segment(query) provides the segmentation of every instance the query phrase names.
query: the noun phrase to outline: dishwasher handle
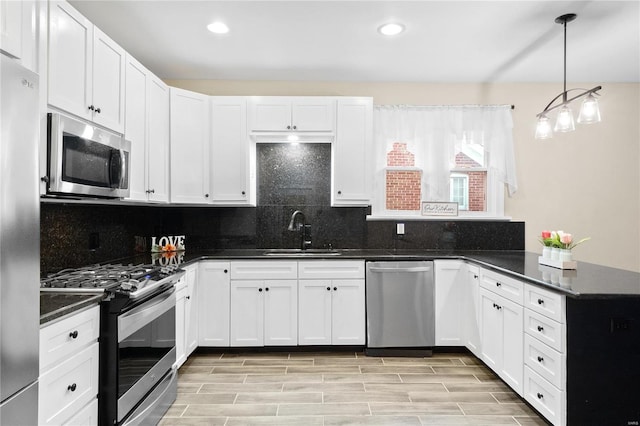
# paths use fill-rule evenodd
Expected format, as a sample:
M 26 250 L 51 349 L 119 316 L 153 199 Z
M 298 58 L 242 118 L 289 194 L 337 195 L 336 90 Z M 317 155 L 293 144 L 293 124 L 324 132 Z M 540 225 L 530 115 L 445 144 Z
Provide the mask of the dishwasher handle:
M 391 267 L 387 268 L 377 267 L 369 267 L 368 270 L 372 272 L 381 272 L 379 273 L 388 272 L 427 272 L 431 270 L 431 267 L 415 267 L 401 268 Z

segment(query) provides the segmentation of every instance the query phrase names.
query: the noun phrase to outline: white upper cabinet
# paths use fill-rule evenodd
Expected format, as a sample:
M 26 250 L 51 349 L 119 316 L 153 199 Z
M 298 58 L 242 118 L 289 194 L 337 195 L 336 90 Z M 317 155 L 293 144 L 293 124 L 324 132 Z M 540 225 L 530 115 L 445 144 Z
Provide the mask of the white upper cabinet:
M 45 7 L 47 5 L 37 6 L 35 0 L 10 1 L 4 0 L 0 2 L 0 48 L 4 53 L 17 59 L 25 67 L 37 73 L 38 72 L 37 65 L 37 33 L 36 29 L 38 20 L 36 18 L 38 11 L 38 7 Z
M 51 2 L 49 6 L 48 91 L 48 101 L 51 105 L 101 125 L 119 133 L 124 133 L 124 123 L 125 51 L 66 2 Z
M 306 132 L 333 132 L 335 125 L 335 99 L 327 97 L 291 97 L 267 96 L 265 97 L 251 97 L 249 104 L 249 124 L 251 132 L 272 131 L 278 131 L 285 132 L 289 131 Z
M 370 204 L 371 166 L 371 148 L 373 129 L 373 98 L 345 98 L 337 100 L 337 122 L 336 137 L 333 147 L 333 165 L 332 206 L 366 206 Z
M 247 135 L 247 106 L 245 97 L 231 97 L 210 97 L 211 149 L 211 181 L 210 185 L 211 193 L 210 199 L 213 204 L 230 205 L 255 205 L 255 192 L 252 188 L 252 178 L 250 170 L 251 156 L 250 141 Z
M 171 190 L 171 203 L 208 203 L 210 198 L 209 189 L 209 165 L 210 161 L 209 146 L 209 96 L 176 88 L 170 88 L 170 128 Z
M 130 200 L 151 201 L 167 202 L 169 198 L 169 95 L 169 89 L 166 85 L 132 57 L 127 54 L 126 67 L 126 85 L 125 102 L 126 108 L 125 131 L 125 138 L 131 142 Z

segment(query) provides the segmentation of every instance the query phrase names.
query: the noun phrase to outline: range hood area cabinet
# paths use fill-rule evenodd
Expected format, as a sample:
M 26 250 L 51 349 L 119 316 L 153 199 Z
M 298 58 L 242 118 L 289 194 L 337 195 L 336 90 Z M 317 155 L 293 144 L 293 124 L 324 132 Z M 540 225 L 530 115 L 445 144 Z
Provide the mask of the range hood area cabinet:
M 169 87 L 132 57 L 127 54 L 126 63 L 126 88 L 125 103 L 126 107 L 125 138 L 131 142 L 130 196 L 129 200 L 149 202 L 169 202 Z
M 249 99 L 249 128 L 251 132 L 326 132 L 333 133 L 335 129 L 335 99 L 327 97 L 314 97 L 254 96 Z
M 327 113 L 331 116 L 332 129 L 325 131 L 332 137 L 314 141 L 332 142 L 332 206 L 366 206 L 370 204 L 370 159 L 368 153 L 372 135 L 372 98 L 343 97 L 256 97 L 210 96 L 171 87 L 171 126 L 170 160 L 171 202 L 185 204 L 206 204 L 230 206 L 256 206 L 256 140 L 251 130 L 251 120 L 247 120 L 257 100 L 269 105 L 286 105 L 290 114 L 294 105 L 314 105 L 306 112 L 312 117 L 311 110 L 318 111 L 319 124 L 327 120 Z M 271 134 L 270 141 L 276 135 L 282 138 L 277 141 L 286 143 L 286 132 L 280 130 Z M 317 129 L 312 132 L 314 136 L 320 134 Z M 300 142 L 307 141 L 303 135 Z M 269 102 L 273 98 L 278 102 Z
M 48 101 L 49 105 L 100 125 L 121 134 L 124 132 L 125 106 L 125 60 L 126 52 L 116 43 L 75 9 L 66 2 L 50 1 L 49 6 L 48 39 Z

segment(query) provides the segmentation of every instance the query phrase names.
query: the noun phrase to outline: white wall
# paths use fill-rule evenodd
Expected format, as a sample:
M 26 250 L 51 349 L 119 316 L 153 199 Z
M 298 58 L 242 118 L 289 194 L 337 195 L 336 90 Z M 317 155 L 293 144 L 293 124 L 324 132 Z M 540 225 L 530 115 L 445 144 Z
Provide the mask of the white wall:
M 603 86 L 600 99 L 602 123 L 590 125 L 578 125 L 574 133 L 556 135 L 552 140 L 534 140 L 536 115 L 554 97 L 562 91 L 562 84 L 459 84 L 244 81 L 191 80 L 166 80 L 169 85 L 212 95 L 298 95 L 373 96 L 375 104 L 451 105 L 468 104 L 514 104 L 514 133 L 519 189 L 514 197 L 505 199 L 506 214 L 517 220 L 526 221 L 526 251 L 542 252 L 537 237 L 542 229 L 561 230 L 573 233 L 577 239 L 589 236 L 593 239 L 573 250 L 577 260 L 601 264 L 640 272 L 640 84 L 592 83 L 568 84 L 569 88 L 577 87 L 590 88 L 598 84 Z

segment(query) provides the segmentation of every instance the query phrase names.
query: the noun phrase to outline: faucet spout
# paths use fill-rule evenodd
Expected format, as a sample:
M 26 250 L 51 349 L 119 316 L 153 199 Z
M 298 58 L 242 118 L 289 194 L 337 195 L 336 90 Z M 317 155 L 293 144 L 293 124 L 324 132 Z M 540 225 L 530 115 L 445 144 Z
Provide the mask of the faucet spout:
M 301 225 L 304 226 L 305 217 L 303 212 L 299 210 L 295 210 L 297 211 L 294 211 L 291 217 L 291 219 L 287 229 L 290 231 L 298 231 Z M 296 219 L 299 214 L 301 217 L 301 224 L 298 224 L 297 228 L 295 225 Z

